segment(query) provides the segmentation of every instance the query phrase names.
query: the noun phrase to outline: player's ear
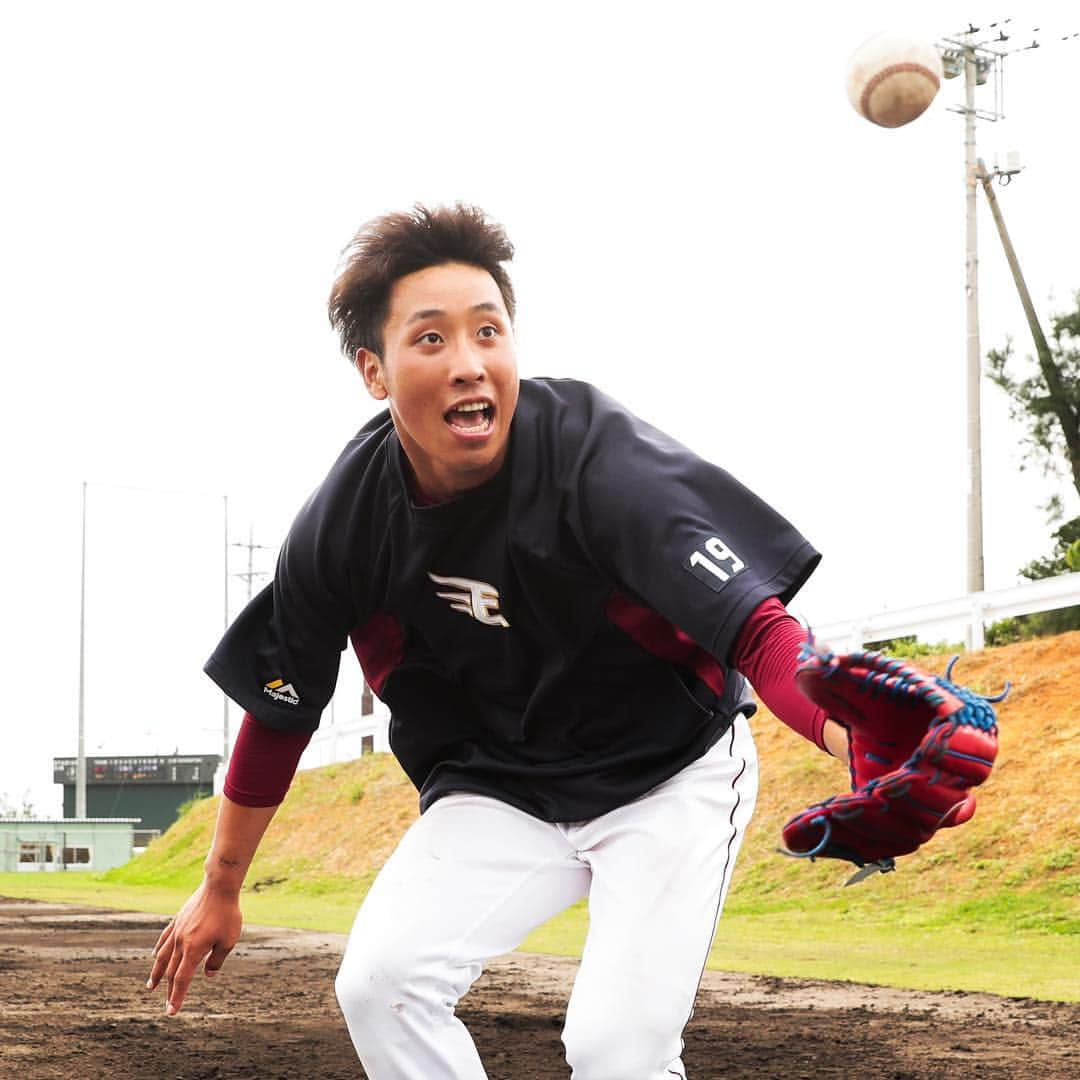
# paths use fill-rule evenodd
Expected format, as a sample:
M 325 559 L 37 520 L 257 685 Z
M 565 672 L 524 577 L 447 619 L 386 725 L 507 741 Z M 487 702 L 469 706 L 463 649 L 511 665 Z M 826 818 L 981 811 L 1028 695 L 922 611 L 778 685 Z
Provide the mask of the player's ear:
M 383 376 L 383 365 L 381 360 L 374 352 L 361 347 L 356 350 L 355 363 L 357 368 L 363 378 L 369 394 L 377 400 L 384 400 L 389 396 Z

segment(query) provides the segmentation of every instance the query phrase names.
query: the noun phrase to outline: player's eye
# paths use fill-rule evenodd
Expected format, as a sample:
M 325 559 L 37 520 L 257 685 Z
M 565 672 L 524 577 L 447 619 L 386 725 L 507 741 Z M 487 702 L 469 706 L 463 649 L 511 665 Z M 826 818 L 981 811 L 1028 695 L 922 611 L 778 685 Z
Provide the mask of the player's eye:
M 443 340 L 437 332 L 429 331 L 420 336 L 417 340 L 417 344 L 432 345 L 438 344 Z
M 498 336 L 498 328 L 490 324 L 481 327 L 478 331 L 478 336 L 489 339 Z

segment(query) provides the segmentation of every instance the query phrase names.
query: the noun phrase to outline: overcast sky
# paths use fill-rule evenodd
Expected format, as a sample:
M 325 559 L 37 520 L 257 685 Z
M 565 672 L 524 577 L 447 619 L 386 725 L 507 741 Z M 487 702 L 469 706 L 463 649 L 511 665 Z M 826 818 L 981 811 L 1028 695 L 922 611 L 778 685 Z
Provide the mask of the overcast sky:
M 223 495 L 230 496 L 231 540 L 277 547 L 292 517 L 350 435 L 376 410 L 327 327 L 324 304 L 341 248 L 365 219 L 416 202 L 474 201 L 506 225 L 515 243 L 521 373 L 585 377 L 737 476 L 783 510 L 826 556 L 794 610 L 814 623 L 956 596 L 964 591 L 964 182 L 960 79 L 947 83 L 927 115 L 896 132 L 875 128 L 852 111 L 843 86 L 849 53 L 877 30 L 910 30 L 930 41 L 1010 13 L 979 2 L 727 5 L 692 3 L 120 3 L 5 5 L 0 15 L 2 355 L 7 406 L 2 427 L 5 735 L 0 793 L 29 794 L 41 813 L 58 809 L 50 758 L 76 752 L 81 482 L 89 481 L 86 716 L 88 753 L 218 752 L 222 701 L 200 670 L 223 625 Z M 1080 288 L 1077 115 L 1080 39 L 1055 44 L 1056 34 L 1080 30 L 1080 16 L 1064 4 L 1027 8 L 1011 45 L 1037 25 L 1045 48 L 1013 54 L 1005 66 L 1004 122 L 979 124 L 979 150 L 988 161 L 1017 149 L 1026 170 L 998 194 L 1037 307 L 1045 320 Z M 998 391 L 983 386 L 987 587 L 1015 584 L 1019 566 L 1050 548 L 1041 503 L 1067 485 L 1021 469 L 1021 434 Z M 1031 352 L 1026 326 L 986 206 L 979 204 L 982 351 L 1015 336 L 1021 355 Z M 336 706 L 347 715 L 360 708 L 351 679 Z M 243 580 L 229 576 L 233 613 L 247 593 Z M 247 568 L 245 552 L 230 548 L 230 576 Z M 994 107 L 990 86 L 980 89 L 980 108 Z

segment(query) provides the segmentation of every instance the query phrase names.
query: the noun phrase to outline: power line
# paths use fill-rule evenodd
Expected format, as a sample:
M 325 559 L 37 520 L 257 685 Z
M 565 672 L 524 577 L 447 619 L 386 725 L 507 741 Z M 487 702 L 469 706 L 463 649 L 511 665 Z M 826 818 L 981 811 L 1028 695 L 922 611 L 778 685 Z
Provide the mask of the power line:
M 249 535 L 247 543 L 241 542 L 232 542 L 230 546 L 245 549 L 248 553 L 247 570 L 231 575 L 245 581 L 247 585 L 247 600 L 251 601 L 253 593 L 253 583 L 256 578 L 268 578 L 272 575 L 267 571 L 254 569 L 254 551 L 272 551 L 277 549 L 269 545 L 255 544 L 253 537 L 253 524 L 249 524 Z

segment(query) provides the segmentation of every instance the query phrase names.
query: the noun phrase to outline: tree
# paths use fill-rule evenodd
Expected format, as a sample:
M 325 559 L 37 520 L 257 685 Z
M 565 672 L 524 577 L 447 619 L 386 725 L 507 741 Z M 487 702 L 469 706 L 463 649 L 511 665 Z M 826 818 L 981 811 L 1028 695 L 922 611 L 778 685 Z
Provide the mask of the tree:
M 986 631 L 986 642 L 990 645 L 1002 645 L 1017 641 L 1058 634 L 1080 629 L 1080 604 L 1027 615 L 1006 618 L 993 623 Z M 1054 548 L 1049 556 L 1035 559 L 1020 569 L 1019 573 L 1029 580 L 1038 580 L 1080 570 L 1080 516 L 1066 522 L 1053 532 Z
M 1030 313 L 1036 346 L 1035 372 L 1023 378 L 1014 378 L 1008 369 L 1013 355 L 1012 341 L 988 354 L 988 376 L 1010 399 L 1010 416 L 1026 428 L 1027 459 L 1042 463 L 1044 473 L 1062 477 L 1066 470 L 1080 496 L 1080 290 L 1074 296 L 1075 310 L 1051 316 L 1051 345 Z M 1019 574 L 1032 581 L 1080 570 L 1080 516 L 1063 522 L 1063 502 L 1057 495 L 1047 504 L 1050 522 L 1059 526 L 1052 534 L 1054 545 L 1051 555 L 1035 559 L 1020 569 Z M 1080 605 L 1001 621 L 987 629 L 987 643 L 996 644 L 1080 628 Z M 1027 357 L 1029 369 L 1034 359 Z
M 1080 496 L 1080 290 L 1074 296 L 1075 310 L 1055 315 L 1051 319 L 1052 345 L 1044 339 L 1040 331 L 1035 334 L 1037 351 L 1036 371 L 1025 378 L 1014 378 L 1009 370 L 1013 350 L 1011 338 L 1002 349 L 989 351 L 987 376 L 1010 398 L 1010 416 L 1026 427 L 1029 459 L 1042 462 L 1045 473 L 1062 475 L 1063 466 L 1067 468 L 1076 491 Z M 1060 501 L 1055 505 L 1060 519 Z
M 1080 496 L 1080 294 L 1079 290 L 1074 296 L 1075 310 L 1054 315 L 1051 319 L 1052 344 L 1047 341 L 1033 317 L 1032 326 L 1038 358 L 1027 357 L 1029 369 L 1034 361 L 1036 371 L 1022 378 L 1014 378 L 1009 369 L 1013 354 L 1012 341 L 1008 341 L 1003 349 L 991 350 L 988 355 L 988 378 L 1006 393 L 1010 401 L 1010 416 L 1026 427 L 1027 459 L 1041 462 L 1044 473 L 1062 477 L 1066 469 L 1076 491 Z M 1032 581 L 1080 569 L 1080 517 L 1063 522 L 1063 502 L 1056 494 L 1047 505 L 1050 522 L 1060 526 L 1053 534 L 1055 545 L 1051 556 L 1034 560 L 1020 570 L 1021 575 Z
M 1038 580 L 1073 571 L 1080 570 L 1080 516 L 1066 522 L 1053 532 L 1054 548 L 1049 556 L 1036 559 L 1021 568 L 1019 573 L 1029 580 Z

